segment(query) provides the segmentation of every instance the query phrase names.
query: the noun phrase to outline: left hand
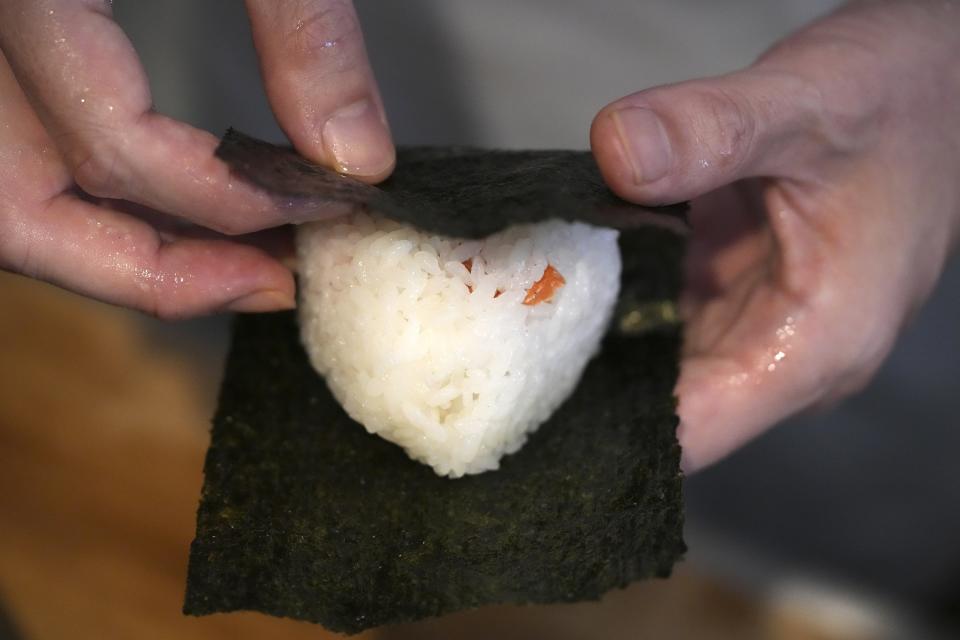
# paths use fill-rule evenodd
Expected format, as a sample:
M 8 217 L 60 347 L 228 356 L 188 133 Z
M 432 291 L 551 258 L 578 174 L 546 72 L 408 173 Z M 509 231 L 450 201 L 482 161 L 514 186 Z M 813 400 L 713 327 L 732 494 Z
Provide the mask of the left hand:
M 728 75 L 640 91 L 608 105 L 595 118 L 591 133 L 592 148 L 607 182 L 623 198 L 647 205 L 693 199 L 686 291 L 682 303 L 686 324 L 684 356 L 677 389 L 685 467 L 690 470 L 708 465 L 778 421 L 802 409 L 838 399 L 863 387 L 882 363 L 906 321 L 931 292 L 960 231 L 960 2 L 890 0 L 854 3 L 785 39 L 748 68 Z

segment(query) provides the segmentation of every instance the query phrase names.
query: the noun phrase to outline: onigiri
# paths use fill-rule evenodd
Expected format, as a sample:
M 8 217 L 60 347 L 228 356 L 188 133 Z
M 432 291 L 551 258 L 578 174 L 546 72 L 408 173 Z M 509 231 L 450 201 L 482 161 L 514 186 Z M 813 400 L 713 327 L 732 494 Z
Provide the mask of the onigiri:
M 299 316 L 302 340 L 312 363 L 350 417 L 372 432 L 402 447 L 411 458 L 431 466 L 437 474 L 454 477 L 496 469 L 502 456 L 515 452 L 574 390 L 588 361 L 597 352 L 618 298 L 621 264 L 616 230 L 575 222 L 556 220 L 514 226 L 478 241 L 437 235 L 364 212 L 299 226 L 297 244 L 300 285 Z

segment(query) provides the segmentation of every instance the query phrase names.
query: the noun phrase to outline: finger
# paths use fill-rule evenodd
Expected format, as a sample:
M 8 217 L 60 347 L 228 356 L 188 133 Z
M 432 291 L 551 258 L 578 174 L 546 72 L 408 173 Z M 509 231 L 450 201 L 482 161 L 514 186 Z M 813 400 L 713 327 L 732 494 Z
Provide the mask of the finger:
M 268 96 L 279 123 L 296 148 L 308 158 L 370 182 L 382 180 L 393 170 L 395 154 L 378 90 L 365 50 L 359 22 L 353 4 L 348 0 L 247 0 L 246 4 Z
M 714 192 L 693 202 L 691 221 L 694 230 L 686 260 L 686 284 L 682 299 L 685 327 L 681 374 L 676 387 L 681 423 L 678 432 L 685 471 L 691 472 L 716 461 L 783 418 L 816 401 L 832 383 L 828 373 L 839 361 L 840 348 L 823 353 L 829 333 L 824 330 L 825 311 L 814 292 L 820 279 L 816 274 L 799 279 L 787 273 L 795 254 L 780 255 L 772 227 L 803 246 L 813 240 L 811 227 L 799 223 L 792 210 L 783 213 L 770 224 L 763 214 L 768 208 L 790 210 L 774 188 L 756 193 L 763 183 L 748 180 Z M 810 256 L 811 266 L 823 264 L 819 256 Z
M 157 231 L 161 237 L 174 237 L 179 239 L 224 240 L 224 236 L 212 230 L 177 219 L 126 201 L 103 199 L 93 199 L 97 206 L 128 214 L 144 222 Z M 251 233 L 229 237 L 230 241 L 259 249 L 292 271 L 296 271 L 295 225 L 283 225 Z
M 688 472 L 699 470 L 719 460 L 784 419 L 829 400 L 845 396 L 863 388 L 891 348 L 892 336 L 862 329 L 870 323 L 871 311 L 857 309 L 854 313 L 826 313 L 815 305 L 800 305 L 752 282 L 744 281 L 739 292 L 727 293 L 732 297 L 737 295 L 742 317 L 732 321 L 727 308 L 701 309 L 700 326 L 711 322 L 728 327 L 734 321 L 737 326 L 702 349 L 695 348 L 685 356 L 675 393 L 679 399 L 680 426 L 677 433 L 683 452 L 683 468 Z
M 232 179 L 226 166 L 212 155 L 218 141 L 214 136 L 153 112 L 148 84 L 131 43 L 110 16 L 109 2 L 65 0 L 11 0 L 0 3 L 0 46 L 33 107 L 80 187 L 92 195 L 134 201 L 227 233 L 241 233 L 280 224 L 305 213 L 277 207 L 267 195 Z
M 680 302 L 681 311 L 687 316 L 694 314 L 698 304 L 720 294 L 734 283 L 744 271 L 757 268 L 758 263 L 770 261 L 774 247 L 772 233 L 761 202 L 762 181 L 746 180 L 715 190 L 692 201 L 687 217 L 691 229 L 686 246 L 684 264 L 684 286 Z
M 118 305 L 139 309 L 162 318 L 178 318 L 222 311 L 266 311 L 292 308 L 294 304 L 294 283 L 289 271 L 260 249 L 225 240 L 162 237 L 154 228 L 142 221 L 123 213 L 97 206 L 65 192 L 29 210 L 9 207 L 0 210 L 0 222 L 5 232 L 0 248 L 0 267 L 53 283 L 76 292 Z
M 811 85 L 797 76 L 783 71 L 754 67 L 721 77 L 658 87 L 627 96 L 603 108 L 592 122 L 591 145 L 604 178 L 615 192 L 627 199 L 647 204 L 656 204 L 687 200 L 739 179 L 754 176 L 804 177 L 801 169 L 812 161 L 821 145 L 816 144 L 823 128 L 819 94 Z
M 182 317 L 220 310 L 266 310 L 292 306 L 293 286 L 291 274 L 276 261 L 259 250 L 215 239 L 189 240 L 176 238 L 180 225 L 166 225 L 171 232 L 162 236 L 149 224 L 113 207 L 132 209 L 163 219 L 159 214 L 125 202 L 107 200 L 98 205 L 80 199 L 68 190 L 71 177 L 50 146 L 50 141 L 0 56 L 0 268 L 23 273 L 117 304 L 138 308 L 165 317 Z
M 786 417 L 862 388 L 883 362 L 901 328 L 904 316 L 904 291 L 915 287 L 889 279 L 875 256 L 895 254 L 895 236 L 888 225 L 869 224 L 867 219 L 827 230 L 795 207 L 796 197 L 777 184 L 766 189 L 762 197 L 773 237 L 774 246 L 749 232 L 734 242 L 721 242 L 705 250 L 722 285 L 709 294 L 696 296 L 691 314 L 685 316 L 684 356 L 677 388 L 681 423 L 678 432 L 688 472 L 711 464 Z M 814 208 L 829 220 L 864 215 L 892 221 L 906 205 L 888 193 L 872 194 L 866 185 L 878 183 L 871 169 L 863 181 L 831 189 L 831 200 L 819 200 Z M 705 221 L 710 212 L 704 211 L 694 219 Z M 863 283 L 882 282 L 884 286 L 870 287 Z
M 72 186 L 72 178 L 60 160 L 42 124 L 26 101 L 0 51 L 0 206 L 14 206 L 28 194 L 24 187 L 29 184 L 32 197 L 50 197 Z

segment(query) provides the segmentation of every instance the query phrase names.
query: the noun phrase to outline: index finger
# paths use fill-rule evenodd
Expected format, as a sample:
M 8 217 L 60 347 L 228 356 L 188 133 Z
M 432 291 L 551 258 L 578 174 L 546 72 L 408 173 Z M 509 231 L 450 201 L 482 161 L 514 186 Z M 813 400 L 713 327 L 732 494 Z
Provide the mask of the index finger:
M 215 136 L 154 112 L 146 77 L 133 47 L 120 27 L 113 21 L 109 2 L 102 0 L 6 0 L 0 4 L 0 45 L 20 84 L 74 176 L 78 185 L 92 195 L 133 201 L 226 233 L 241 233 L 296 221 L 297 211 L 278 208 L 269 196 L 231 178 L 228 168 L 212 155 L 218 142 Z

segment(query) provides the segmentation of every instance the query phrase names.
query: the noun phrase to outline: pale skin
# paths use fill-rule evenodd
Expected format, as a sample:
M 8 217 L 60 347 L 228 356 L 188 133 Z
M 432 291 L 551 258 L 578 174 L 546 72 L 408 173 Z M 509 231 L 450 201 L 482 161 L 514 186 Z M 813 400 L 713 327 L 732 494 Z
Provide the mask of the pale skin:
M 692 199 L 692 236 L 683 306 L 686 323 L 685 352 L 677 388 L 685 469 L 693 471 L 712 463 L 780 420 L 803 409 L 835 401 L 866 384 L 888 353 L 905 323 L 927 298 L 960 235 L 960 1 L 880 0 L 854 3 L 783 40 L 749 67 L 735 73 L 640 91 L 609 104 L 593 119 L 591 145 L 607 184 L 623 198 L 646 205 Z M 233 180 L 213 154 L 215 137 L 153 112 L 146 78 L 134 52 L 103 0 L 4 0 L 0 13 L 0 266 L 94 297 L 171 319 L 221 311 L 270 311 L 294 306 L 292 273 L 268 252 L 245 241 L 245 234 L 303 220 L 306 212 L 279 208 L 264 195 Z M 387 177 L 394 167 L 394 149 L 353 6 L 344 0 L 246 0 L 266 88 L 277 120 L 295 147 L 310 159 L 373 183 Z

